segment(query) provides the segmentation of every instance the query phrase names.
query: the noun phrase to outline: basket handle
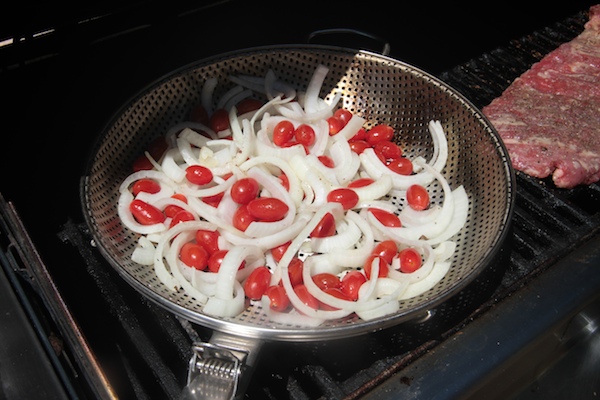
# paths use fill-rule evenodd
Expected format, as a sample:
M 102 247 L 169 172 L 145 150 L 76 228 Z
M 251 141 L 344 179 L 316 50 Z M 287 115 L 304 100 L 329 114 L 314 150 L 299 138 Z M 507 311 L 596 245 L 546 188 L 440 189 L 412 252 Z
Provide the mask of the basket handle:
M 315 39 L 321 36 L 332 35 L 355 35 L 363 37 L 380 43 L 383 47 L 380 53 L 385 56 L 389 55 L 391 48 L 389 42 L 382 38 L 376 35 L 363 31 L 355 29 L 349 28 L 330 28 L 328 29 L 316 30 L 310 33 L 307 39 L 307 43 L 311 43 Z
M 257 358 L 263 343 L 257 339 L 242 337 L 223 332 L 214 331 L 209 342 L 194 342 L 192 350 L 192 357 L 189 364 L 187 384 L 184 388 L 178 400 L 202 400 L 206 399 L 219 400 L 240 400 L 244 398 L 245 391 L 253 372 Z

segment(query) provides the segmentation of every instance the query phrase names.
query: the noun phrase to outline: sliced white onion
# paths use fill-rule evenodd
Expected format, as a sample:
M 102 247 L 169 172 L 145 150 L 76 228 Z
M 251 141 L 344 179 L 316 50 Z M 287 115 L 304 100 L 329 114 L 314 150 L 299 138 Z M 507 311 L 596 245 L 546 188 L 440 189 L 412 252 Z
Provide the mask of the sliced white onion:
M 122 192 L 126 190 L 129 190 L 129 186 L 135 182 L 141 179 L 150 179 L 158 181 L 160 183 L 170 187 L 173 191 L 176 190 L 177 186 L 165 173 L 161 171 L 147 170 L 142 170 L 133 173 L 128 176 L 122 183 L 119 188 L 119 192 Z
M 436 262 L 433 267 L 431 273 L 424 279 L 420 281 L 413 283 L 407 287 L 406 291 L 400 296 L 399 300 L 404 300 L 421 295 L 435 286 L 447 273 L 452 262 L 446 261 L 442 262 Z
M 190 128 L 186 127 L 179 133 L 178 137 L 186 140 L 195 146 L 199 148 L 204 147 L 209 140 L 216 138 L 216 135 L 209 137 L 201 134 Z
M 181 156 L 186 164 L 193 165 L 198 163 L 198 159 L 199 149 L 195 152 L 192 148 L 191 144 L 186 138 L 179 137 L 176 141 L 177 147 Z
M 225 300 L 231 300 L 234 295 L 234 286 L 236 282 L 236 275 L 239 268 L 243 261 L 247 260 L 251 263 L 258 259 L 263 259 L 264 255 L 262 250 L 253 246 L 236 246 L 229 250 L 225 256 L 217 273 L 217 280 L 215 297 Z
M 449 259 L 454 254 L 457 244 L 453 241 L 443 241 L 437 246 L 433 248 L 435 259 L 436 262 L 445 261 Z
M 280 158 L 267 156 L 258 156 L 250 159 L 239 166 L 242 171 L 246 171 L 255 166 L 260 165 L 272 165 L 278 168 L 287 176 L 289 184 L 289 193 L 296 207 L 300 205 L 303 196 L 303 192 L 298 177 L 290 165 L 286 160 Z
M 142 265 L 152 265 L 154 261 L 154 257 L 155 247 L 153 243 L 145 236 L 141 236 L 138 240 L 138 244 L 133 251 L 131 257 L 132 261 Z
M 224 192 L 232 186 L 236 179 L 227 179 L 220 183 L 210 186 L 198 188 L 198 186 L 185 183 L 180 186 L 180 192 L 188 196 L 193 197 L 207 197 L 216 195 Z
M 362 238 L 354 249 L 348 249 L 340 250 L 336 249 L 329 252 L 329 256 L 339 265 L 351 268 L 357 268 L 363 266 L 366 260 L 372 252 L 375 245 L 373 231 L 370 226 L 360 215 L 350 209 L 346 214 L 347 219 L 355 223 L 362 233 Z
M 242 86 L 236 85 L 238 86 L 234 86 L 225 92 L 218 100 L 216 108 L 219 109 L 224 109 L 228 111 L 238 102 L 235 100 L 240 93 L 246 92 L 242 98 L 250 96 L 252 92 L 249 90 L 245 91 L 245 90 Z M 229 105 L 229 107 L 226 106 Z
M 208 78 L 205 82 L 202 88 L 201 93 L 201 103 L 208 115 L 212 115 L 214 110 L 213 109 L 213 93 L 219 81 L 215 78 Z
M 247 245 L 248 246 L 254 246 L 260 248 L 264 251 L 274 248 L 295 238 L 308 221 L 307 217 L 299 216 L 291 225 L 279 231 L 269 235 L 260 237 L 250 237 L 234 234 L 229 231 L 223 231 L 222 235 L 230 244 L 237 246 Z
M 161 238 L 157 244 L 156 247 L 154 262 L 154 270 L 161 282 L 171 290 L 176 291 L 180 288 L 180 284 L 178 281 L 170 272 L 164 262 L 164 257 L 168 248 L 171 239 L 178 235 L 178 234 L 187 230 L 195 230 L 200 229 L 215 230 L 214 225 L 207 222 L 199 221 L 186 221 L 178 224 L 168 230 Z
M 442 209 L 441 206 L 436 204 L 431 206 L 427 209 L 423 210 L 416 210 L 411 207 L 404 207 L 399 214 L 399 216 L 402 222 L 403 226 L 409 227 L 418 226 L 433 222 L 438 218 L 440 213 Z
M 326 320 L 318 318 L 310 317 L 299 312 L 294 309 L 289 311 L 281 312 L 275 311 L 270 308 L 270 301 L 267 296 L 263 296 L 261 300 L 262 304 L 262 309 L 270 320 L 279 324 L 297 326 L 312 327 L 316 327 L 322 324 Z
M 429 130 L 432 136 L 434 150 L 432 158 L 429 163 L 433 169 L 434 169 L 440 173 L 445 166 L 447 161 L 448 155 L 448 146 L 447 142 L 446 135 L 440 122 L 438 121 L 430 121 L 428 125 Z
M 420 268 L 413 272 L 408 273 L 400 272 L 399 269 L 400 265 L 398 256 L 395 256 L 392 260 L 391 267 L 388 276 L 399 281 L 405 281 L 412 284 L 426 278 L 432 271 L 435 260 L 435 255 L 431 246 L 419 243 L 414 243 L 408 246 L 410 246 L 421 252 L 423 258 L 423 262 Z
M 159 223 L 148 225 L 141 224 L 136 221 L 131 212 L 129 207 L 134 198 L 132 194 L 128 191 L 123 191 L 120 195 L 118 200 L 117 211 L 120 219 L 124 226 L 132 231 L 141 234 L 151 234 L 166 231 L 167 227 L 164 223 Z
M 201 123 L 192 121 L 183 121 L 173 126 L 169 129 L 165 135 L 168 143 L 173 147 L 175 143 L 175 139 L 177 135 L 181 136 L 181 134 L 187 131 L 191 131 L 202 137 L 206 137 L 214 139 L 217 138 L 217 134 L 209 127 Z M 199 133 L 202 132 L 207 135 L 205 136 Z M 201 140 L 200 137 L 196 139 Z
M 335 90 L 320 98 L 328 68 L 322 65 L 316 68 L 303 94 L 277 78 L 273 70 L 268 70 L 264 77 L 236 76 L 229 79 L 238 85 L 229 90 L 217 100 L 214 96 L 217 80 L 209 77 L 202 88 L 201 103 L 210 115 L 214 105 L 229 112 L 230 129 L 216 133 L 202 124 L 184 121 L 170 128 L 165 137 L 170 148 L 158 162 L 149 158 L 157 170 L 132 174 L 121 184 L 118 208 L 119 216 L 126 227 L 142 235 L 132 255 L 134 262 L 153 266 L 159 280 L 172 290 L 182 289 L 203 304 L 203 313 L 219 317 L 235 317 L 246 305 L 242 283 L 260 264 L 272 268 L 271 284 L 283 283 L 294 309 L 282 314 L 271 310 L 266 295 L 261 300 L 264 312 L 275 322 L 297 325 L 316 326 L 329 319 L 338 319 L 353 313 L 364 320 L 372 320 L 399 311 L 399 299 L 414 297 L 433 287 L 447 272 L 457 243 L 450 240 L 466 223 L 469 211 L 469 199 L 462 185 L 453 190 L 441 174 L 448 157 L 448 143 L 440 121 L 431 121 L 428 126 L 433 145 L 433 156 L 427 161 L 420 155 L 412 159 L 415 171 L 410 177 L 394 173 L 377 156 L 371 147 L 359 155 L 352 151 L 348 142 L 365 124 L 365 118 L 354 115 L 337 135 L 329 136 L 328 121 L 341 98 L 341 92 Z M 358 302 L 343 301 L 322 291 L 311 279 L 315 273 L 330 272 L 341 276 L 349 270 L 363 267 L 378 240 L 394 239 L 400 248 L 415 247 L 423 256 L 423 266 L 412 274 L 400 273 L 397 256 L 386 278 L 378 278 L 379 263 L 376 258 L 371 265 L 371 278 L 360 289 Z M 291 208 L 280 222 L 251 222 L 244 233 L 232 226 L 232 218 L 238 206 L 231 197 L 230 189 L 234 182 L 245 176 L 254 177 L 261 186 L 260 196 L 273 196 L 285 202 Z M 182 222 L 168 229 L 169 218 L 164 223 L 145 226 L 136 222 L 128 208 L 133 196 L 128 187 L 142 176 L 160 182 L 161 190 L 157 194 L 140 193 L 137 197 L 162 209 L 169 205 L 176 205 L 192 213 L 197 220 Z M 193 239 L 197 229 L 219 230 L 219 248 L 229 250 L 218 273 L 199 271 L 185 265 L 178 257 L 182 245 Z M 306 122 L 315 130 L 316 140 L 307 150 L 300 144 L 283 148 L 273 144 L 272 135 L 275 124 L 285 119 L 291 120 L 295 127 Z M 439 181 L 444 193 L 442 205 L 435 204 L 427 211 L 417 212 L 405 207 L 405 190 L 412 184 L 428 185 L 435 180 Z M 305 285 L 318 300 L 338 309 L 334 311 L 315 310 L 302 303 L 292 288 L 287 268 L 292 258 L 300 255 L 305 262 L 304 277 Z M 376 181 L 364 187 L 354 188 L 359 197 L 360 214 L 351 210 L 344 212 L 339 204 L 327 202 L 327 195 L 332 189 L 345 186 L 357 177 L 371 177 Z M 213 183 L 200 187 L 185 180 L 185 167 L 197 164 L 210 168 L 214 176 Z M 264 94 L 269 101 L 255 111 L 237 116 L 236 104 L 254 92 Z M 336 234 L 326 238 L 310 238 L 310 234 L 326 213 L 332 213 L 336 221 Z M 371 206 L 400 214 L 403 227 L 386 227 L 367 211 Z M 279 262 L 275 262 L 269 250 L 287 242 L 291 243 Z M 216 209 L 200 199 L 222 193 L 223 197 Z M 327 167 L 317 158 L 327 154 L 334 162 L 334 168 Z M 289 191 L 284 188 L 278 176 L 283 173 L 288 177 Z M 175 193 L 183 193 L 188 199 L 187 203 L 171 197 Z M 247 267 L 238 269 L 243 261 Z M 221 140 L 230 135 L 233 140 Z
M 468 217 L 469 207 L 469 198 L 463 186 L 461 185 L 452 191 L 452 195 L 454 199 L 454 212 L 450 223 L 447 225 L 445 230 L 433 238 L 425 240 L 430 244 L 433 245 L 447 241 L 449 239 L 458 233 L 465 225 Z
M 325 78 L 329 71 L 327 67 L 323 65 L 318 65 L 315 69 L 307 87 L 306 94 L 304 100 L 304 109 L 307 114 L 316 113 L 319 109 L 318 105 L 320 98 L 320 92 Z
M 443 233 L 450 223 L 454 215 L 454 198 L 453 193 L 446 179 L 437 171 L 432 167 L 427 164 L 422 164 L 424 171 L 430 173 L 441 185 L 444 192 L 444 200 L 440 211 L 436 219 L 427 222 L 421 225 L 415 226 L 408 228 L 400 227 L 399 230 L 406 229 L 410 229 L 419 233 L 419 237 L 423 237 L 427 239 L 432 239 Z
M 274 222 L 266 222 L 254 221 L 250 223 L 245 232 L 249 237 L 258 237 L 270 235 L 277 233 L 290 226 L 296 218 L 296 207 L 291 197 L 287 191 L 282 185 L 279 179 L 266 173 L 260 167 L 253 167 L 248 170 L 248 176 L 253 178 L 273 196 L 284 202 L 289 208 L 285 216 L 282 220 Z
M 350 120 L 346 124 L 333 138 L 342 138 L 346 139 L 346 141 L 350 139 L 357 134 L 359 130 L 363 127 L 365 123 L 365 119 L 355 114 L 353 114 Z
M 363 167 L 372 179 L 378 179 L 385 175 L 389 175 L 392 179 L 393 187 L 396 189 L 406 189 L 412 185 L 417 184 L 424 186 L 428 185 L 435 179 L 428 171 L 423 171 L 410 175 L 405 175 L 399 174 L 389 169 L 379 158 L 376 154 L 373 148 L 366 148 L 359 156 Z
M 174 181 L 178 183 L 183 181 L 186 174 L 185 169 L 181 168 L 179 164 L 176 161 L 175 157 L 180 157 L 178 150 L 176 148 L 167 151 L 164 156 L 161 165 L 162 169 L 167 176 Z
M 180 268 L 193 269 L 184 265 L 179 259 L 179 254 L 182 246 L 186 243 L 192 240 L 195 234 L 195 230 L 190 230 L 186 229 L 175 236 L 171 243 L 165 243 L 165 252 L 164 256 L 169 266 L 170 266 L 169 271 L 186 293 L 193 297 L 201 303 L 205 303 L 208 299 L 207 295 L 196 288 L 192 284 L 184 275 Z
M 392 188 L 392 179 L 390 175 L 384 175 L 370 184 L 365 186 L 352 188 L 357 194 L 359 198 L 359 204 L 361 204 L 385 197 Z
M 336 249 L 342 250 L 351 248 L 358 242 L 362 235 L 361 231 L 356 224 L 356 223 L 351 220 L 347 220 L 345 224 L 339 223 L 336 224 L 337 229 L 337 233 L 332 236 L 320 238 L 311 238 L 310 245 L 311 251 L 321 253 L 328 253 Z
M 342 185 L 345 185 L 353 179 L 358 172 L 360 165 L 360 160 L 358 154 L 351 150 L 350 146 L 347 141 L 343 140 L 335 139 L 332 145 L 330 146 L 329 151 L 334 164 L 333 169 L 338 182 Z M 333 137 L 337 139 L 337 135 Z
M 209 315 L 220 317 L 233 317 L 241 313 L 245 307 L 245 296 L 243 288 L 239 282 L 235 281 L 233 283 L 233 287 L 235 294 L 231 299 L 223 299 L 216 296 L 210 297 L 203 308 L 203 312 Z

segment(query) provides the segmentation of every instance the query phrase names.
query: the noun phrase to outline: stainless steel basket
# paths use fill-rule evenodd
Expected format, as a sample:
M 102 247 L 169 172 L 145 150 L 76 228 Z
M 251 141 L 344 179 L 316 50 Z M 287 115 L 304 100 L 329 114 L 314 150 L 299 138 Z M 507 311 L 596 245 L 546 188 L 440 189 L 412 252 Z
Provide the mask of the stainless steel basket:
M 337 47 L 307 45 L 256 48 L 222 55 L 195 63 L 172 73 L 145 89 L 120 110 L 101 135 L 82 185 L 82 203 L 86 219 L 99 250 L 129 284 L 152 300 L 185 319 L 231 335 L 249 338 L 285 340 L 318 340 L 361 334 L 415 318 L 454 295 L 480 274 L 497 253 L 505 238 L 510 222 L 515 194 L 514 176 L 506 150 L 494 129 L 477 108 L 455 90 L 427 73 L 397 60 L 377 54 Z M 192 107 L 200 102 L 201 88 L 207 78 L 217 78 L 220 83 L 215 92 L 217 98 L 231 86 L 227 76 L 234 74 L 262 76 L 271 68 L 277 76 L 300 90 L 304 89 L 318 64 L 325 64 L 330 70 L 323 87 L 322 97 L 328 97 L 334 89 L 342 92 L 344 107 L 372 122 L 383 122 L 392 125 L 398 133 L 395 139 L 410 156 L 421 155 L 429 158 L 433 147 L 427 126 L 430 120 L 440 120 L 448 138 L 449 158 L 443 174 L 452 186 L 464 185 L 470 201 L 470 209 L 466 225 L 455 238 L 457 245 L 450 271 L 433 289 L 417 297 L 404 301 L 397 313 L 369 321 L 351 318 L 327 322 L 318 327 L 274 324 L 266 317 L 259 304 L 249 306 L 242 314 L 232 318 L 216 318 L 203 313 L 201 304 L 184 292 L 173 293 L 158 280 L 152 268 L 137 264 L 129 259 L 138 237 L 122 226 L 117 213 L 118 187 L 129 172 L 134 159 L 144 152 L 150 142 L 187 117 Z M 444 196 L 441 188 L 433 188 L 432 197 Z

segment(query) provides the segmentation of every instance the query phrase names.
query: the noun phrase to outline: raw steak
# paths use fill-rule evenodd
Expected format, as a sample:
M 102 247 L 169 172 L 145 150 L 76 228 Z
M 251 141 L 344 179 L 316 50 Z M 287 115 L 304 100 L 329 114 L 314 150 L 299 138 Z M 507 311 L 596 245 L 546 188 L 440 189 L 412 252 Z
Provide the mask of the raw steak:
M 498 97 L 482 110 L 495 127 L 506 145 L 514 168 L 534 177 L 543 178 L 551 175 L 556 186 L 562 188 L 572 188 L 581 184 L 590 184 L 600 180 L 600 4 L 590 8 L 590 17 L 582 33 L 571 41 L 562 45 L 547 55 L 518 78 Z

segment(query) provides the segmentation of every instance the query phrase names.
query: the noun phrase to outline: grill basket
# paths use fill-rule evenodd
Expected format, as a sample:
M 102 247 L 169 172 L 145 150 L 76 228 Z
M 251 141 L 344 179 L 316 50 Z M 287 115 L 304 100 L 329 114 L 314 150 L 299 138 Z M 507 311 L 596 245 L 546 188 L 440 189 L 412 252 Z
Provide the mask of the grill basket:
M 201 61 L 177 70 L 144 90 L 121 109 L 100 135 L 81 187 L 82 204 L 87 223 L 101 253 L 129 284 L 152 300 L 185 319 L 219 331 L 245 337 L 285 340 L 315 340 L 356 335 L 380 329 L 419 317 L 451 297 L 475 279 L 495 257 L 508 233 L 515 195 L 514 175 L 506 150 L 492 126 L 475 106 L 458 92 L 431 75 L 403 62 L 378 54 L 337 47 L 309 45 L 255 48 L 223 55 Z M 216 99 L 234 85 L 227 80 L 230 75 L 264 76 L 270 68 L 278 78 L 303 91 L 318 64 L 326 65 L 329 69 L 320 97 L 330 98 L 338 91 L 342 93 L 342 106 L 366 119 L 368 124 L 386 123 L 394 127 L 397 134 L 395 140 L 409 157 L 420 156 L 430 159 L 433 146 L 427 125 L 432 120 L 440 120 L 448 138 L 449 158 L 443 173 L 451 187 L 464 186 L 469 198 L 469 212 L 466 225 L 453 239 L 458 243 L 449 272 L 435 287 L 419 296 L 403 301 L 397 313 L 370 321 L 364 321 L 354 317 L 327 322 L 318 327 L 275 324 L 266 317 L 259 304 L 250 305 L 242 314 L 232 318 L 216 318 L 203 313 L 201 304 L 183 291 L 173 293 L 158 280 L 152 268 L 131 261 L 130 256 L 137 242 L 137 235 L 124 228 L 117 214 L 118 186 L 131 171 L 133 162 L 155 138 L 165 134 L 170 127 L 186 119 L 192 107 L 200 103 L 201 88 L 208 78 L 215 78 L 220 82 L 215 91 Z M 429 192 L 433 203 L 443 202 L 443 190 L 435 184 Z

